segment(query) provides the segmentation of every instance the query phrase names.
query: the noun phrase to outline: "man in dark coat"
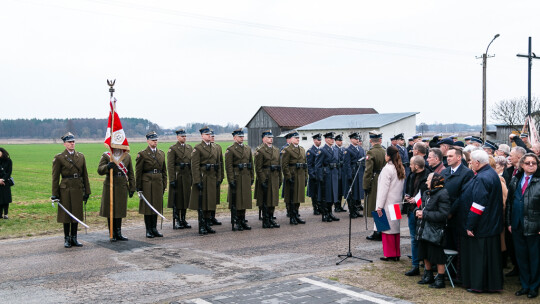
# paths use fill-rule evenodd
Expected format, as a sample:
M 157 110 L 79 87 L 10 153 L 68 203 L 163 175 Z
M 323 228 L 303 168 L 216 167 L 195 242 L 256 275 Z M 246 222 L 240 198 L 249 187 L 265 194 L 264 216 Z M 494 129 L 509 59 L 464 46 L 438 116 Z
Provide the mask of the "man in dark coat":
M 342 198 L 346 195 L 346 190 L 344 190 L 343 174 L 343 170 L 344 156 L 345 149 L 343 146 L 343 136 L 340 134 L 335 136 L 335 145 L 338 150 L 339 160 L 339 167 L 338 174 L 339 172 L 338 183 L 338 202 L 335 204 L 334 209 L 335 212 L 344 212 L 347 211 L 343 209 L 341 205 Z
M 355 132 L 349 135 L 351 144 L 348 147 L 344 153 L 344 168 L 343 173 L 344 195 L 345 197 L 349 196 L 348 199 L 349 213 L 352 218 L 362 217 L 363 216 L 360 212 L 361 208 L 361 201 L 364 197 L 363 183 L 363 179 L 365 167 L 365 152 L 360 143 L 359 134 Z M 350 193 L 347 192 L 351 189 Z
M 459 199 L 458 214 L 458 222 L 461 235 L 461 272 L 463 286 L 472 292 L 487 292 L 502 291 L 503 281 L 500 235 L 503 229 L 503 215 L 502 188 L 499 176 L 489 165 L 489 156 L 485 151 L 477 150 L 471 153 L 471 167 L 477 173 L 465 186 L 464 190 Z
M 158 136 L 156 132 L 152 131 L 146 135 L 148 145 L 146 149 L 139 152 L 136 159 L 136 185 L 137 191 L 141 192 L 154 209 L 161 213 L 163 212 L 163 197 L 167 184 L 167 176 L 165 154 L 162 150 L 157 149 L 158 140 Z M 164 237 L 157 229 L 157 219 L 158 215 L 151 209 L 143 199 L 139 199 L 139 214 L 143 214 L 145 222 L 147 238 L 160 237 Z
M 169 179 L 169 185 L 168 208 L 173 208 L 173 229 L 178 229 L 191 228 L 191 226 L 186 220 L 186 213 L 189 206 L 192 179 L 191 172 L 191 157 L 193 149 L 192 146 L 186 143 L 186 132 L 183 128 L 176 131 L 177 137 L 177 142 L 169 148 L 167 155 L 167 164 Z
M 335 217 L 332 212 L 332 206 L 338 202 L 339 188 L 339 149 L 334 144 L 334 132 L 329 132 L 324 135 L 326 144 L 320 149 L 319 149 L 315 165 L 317 172 L 317 178 L 320 188 L 320 195 L 322 217 L 322 221 L 325 222 L 339 221 L 339 218 Z
M 79 220 L 83 218 L 83 202 L 86 203 L 91 192 L 89 183 L 86 163 L 84 155 L 82 153 L 75 151 L 75 138 L 73 134 L 69 132 L 60 138 L 64 141 L 65 150 L 54 157 L 52 171 L 52 200 L 59 199 L 62 205 Z M 67 249 L 73 246 L 79 247 L 83 246 L 77 239 L 78 222 L 69 216 L 60 206 L 58 209 L 57 222 L 63 223 L 65 239 L 64 245 Z
M 371 148 L 367 153 L 366 158 L 366 166 L 363 179 L 363 186 L 364 190 L 367 195 L 364 208 L 365 216 L 371 217 L 371 211 L 376 210 L 376 203 L 378 179 L 380 172 L 386 163 L 385 158 L 386 153 L 384 148 L 381 147 L 382 133 L 375 131 L 371 131 L 369 132 Z M 368 240 L 381 241 L 382 237 L 381 232 L 377 231 L 374 223 L 374 231 L 372 235 L 366 237 Z
M 315 161 L 318 154 L 318 152 L 321 147 L 321 142 L 322 134 L 318 133 L 312 136 L 313 142 L 314 143 L 310 149 L 306 153 L 306 163 L 307 161 L 309 180 L 308 178 L 307 195 L 312 199 L 313 213 L 315 215 L 320 215 L 321 211 L 319 207 L 319 190 L 315 165 Z

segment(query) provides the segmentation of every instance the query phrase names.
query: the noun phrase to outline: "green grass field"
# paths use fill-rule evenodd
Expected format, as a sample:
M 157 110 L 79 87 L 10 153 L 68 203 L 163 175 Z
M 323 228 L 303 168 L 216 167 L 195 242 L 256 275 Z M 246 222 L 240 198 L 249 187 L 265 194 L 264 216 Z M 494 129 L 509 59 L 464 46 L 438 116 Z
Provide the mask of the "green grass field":
M 10 154 L 13 161 L 13 177 L 16 184 L 12 189 L 13 202 L 9 208 L 9 220 L 0 220 L 0 239 L 41 235 L 61 232 L 61 224 L 56 223 L 56 208 L 52 207 L 50 200 L 51 192 L 51 173 L 53 157 L 64 150 L 63 144 L 18 144 L 16 145 L 2 145 Z M 98 216 L 104 177 L 97 174 L 97 167 L 102 154 L 106 149 L 102 143 L 95 143 L 89 144 L 81 143 L 76 145 L 76 150 L 83 153 L 86 159 L 91 189 L 91 195 L 87 205 L 87 224 L 92 228 L 106 229 L 107 225 L 105 219 Z M 142 223 L 142 216 L 138 215 L 139 199 L 135 196 L 128 201 L 128 212 L 127 223 Z M 216 212 L 224 212 L 228 207 L 226 202 L 227 186 L 226 179 L 221 186 L 221 204 Z M 137 152 L 146 148 L 146 143 L 130 143 L 132 160 L 134 165 Z M 158 148 L 166 152 L 173 143 L 169 142 L 160 142 Z M 217 142 L 222 146 L 224 151 L 233 142 Z M 164 216 L 171 220 L 171 210 L 164 208 Z M 197 213 L 190 211 L 187 217 L 195 217 Z M 166 207 L 168 192 L 164 195 L 164 203 Z

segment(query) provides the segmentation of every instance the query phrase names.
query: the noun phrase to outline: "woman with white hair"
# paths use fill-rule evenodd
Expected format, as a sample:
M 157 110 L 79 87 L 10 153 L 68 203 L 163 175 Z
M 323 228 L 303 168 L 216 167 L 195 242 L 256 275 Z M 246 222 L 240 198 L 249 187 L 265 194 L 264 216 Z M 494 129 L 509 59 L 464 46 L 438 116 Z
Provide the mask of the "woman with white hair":
M 459 200 L 458 222 L 461 234 L 461 257 L 462 285 L 470 292 L 492 292 L 501 291 L 503 286 L 503 278 L 500 234 L 503 229 L 503 197 L 501 183 L 499 176 L 489 165 L 489 156 L 484 150 L 471 151 L 471 167 L 476 174 L 464 188 Z

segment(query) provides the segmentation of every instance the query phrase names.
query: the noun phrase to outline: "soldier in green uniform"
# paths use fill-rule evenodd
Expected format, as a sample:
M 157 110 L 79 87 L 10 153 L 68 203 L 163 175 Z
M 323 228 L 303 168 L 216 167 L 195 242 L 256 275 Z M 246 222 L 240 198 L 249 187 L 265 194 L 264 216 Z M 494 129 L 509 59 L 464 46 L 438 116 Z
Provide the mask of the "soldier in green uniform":
M 382 133 L 375 131 L 370 131 L 369 133 L 371 149 L 367 153 L 365 160 L 366 167 L 365 168 L 363 180 L 363 186 L 364 190 L 367 195 L 365 211 L 365 216 L 371 217 L 371 211 L 375 210 L 377 193 L 378 178 L 381 171 L 385 164 L 385 149 L 381 147 Z M 367 237 L 368 240 L 382 240 L 381 232 L 376 231 L 375 227 L 373 234 Z
M 211 131 L 209 127 L 205 126 L 199 130 L 202 137 L 202 142 L 195 146 L 192 152 L 191 163 L 191 168 L 193 181 L 192 184 L 189 208 L 193 210 L 199 210 L 199 194 L 201 194 L 201 208 L 202 216 L 199 216 L 199 234 L 203 235 L 216 232 L 210 227 L 211 215 L 216 208 L 217 198 L 216 192 L 222 168 L 219 163 L 219 152 L 216 146 L 211 143 Z
M 189 204 L 192 180 L 191 171 L 191 156 L 193 149 L 189 144 L 186 144 L 186 133 L 184 129 L 180 129 L 176 131 L 177 137 L 177 143 L 171 146 L 168 151 L 167 158 L 167 165 L 169 178 L 170 184 L 169 182 L 168 208 L 173 208 L 173 229 L 178 229 L 191 228 L 191 226 L 186 220 L 186 212 Z
M 52 200 L 59 199 L 61 204 L 71 213 L 79 219 L 83 219 L 83 202 L 86 203 L 91 192 L 89 183 L 85 158 L 83 154 L 75 151 L 75 138 L 73 134 L 69 132 L 60 138 L 64 141 L 65 150 L 54 157 L 52 169 Z M 77 239 L 78 222 L 73 219 L 62 209 L 58 208 L 57 223 L 63 223 L 64 229 L 64 245 L 67 249 L 73 246 L 79 247 L 83 246 Z
M 290 224 L 294 225 L 301 224 L 305 224 L 305 221 L 300 218 L 298 210 L 301 203 L 305 202 L 305 188 L 307 184 L 308 172 L 307 173 L 306 153 L 304 148 L 299 145 L 299 136 L 298 132 L 294 131 L 290 133 L 290 144 L 285 148 L 282 151 L 281 165 L 285 182 L 283 187 L 284 199 L 289 206 L 289 216 Z
M 131 199 L 136 189 L 131 157 L 128 153 L 118 165 L 111 161 L 111 152 L 108 151 L 103 153 L 99 163 L 97 171 L 99 175 L 105 175 L 103 186 L 100 211 L 99 215 L 107 218 L 107 222 L 110 230 L 110 169 L 113 169 L 113 225 L 112 229 L 113 233 L 113 237 L 110 241 L 127 241 L 128 239 L 122 235 L 121 230 L 122 218 L 125 218 L 127 214 L 127 208 L 128 194 Z
M 225 175 L 224 174 L 224 162 L 222 148 L 220 145 L 215 143 L 215 135 L 214 130 L 211 129 L 211 142 L 215 147 L 218 151 L 219 157 L 218 155 L 219 165 L 221 169 L 220 172 L 220 176 L 218 176 L 218 183 L 216 187 L 216 205 L 220 204 L 221 185 L 223 181 Z M 215 217 L 216 212 L 214 209 L 212 212 L 211 210 L 210 226 L 217 225 L 222 225 L 222 223 L 218 221 Z M 216 207 L 217 210 L 217 206 Z
M 136 185 L 137 191 L 141 191 L 150 204 L 159 212 L 163 213 L 163 195 L 167 185 L 167 175 L 165 159 L 165 153 L 157 148 L 158 140 L 158 136 L 156 132 L 152 131 L 146 135 L 148 146 L 145 150 L 140 151 L 137 155 L 136 162 Z M 157 231 L 157 215 L 146 203 L 142 198 L 139 202 L 139 214 L 143 214 L 145 222 L 147 238 L 160 237 L 164 236 Z
M 252 152 L 249 146 L 243 144 L 244 137 L 244 133 L 241 128 L 232 132 L 234 144 L 228 147 L 225 153 L 225 167 L 229 184 L 227 201 L 231 210 L 231 218 L 233 219 L 232 228 L 233 231 L 252 230 L 247 224 L 245 217 L 246 209 L 252 209 L 252 195 L 251 186 L 254 180 L 254 170 Z M 234 215 L 233 205 L 236 212 Z M 235 200 L 233 202 L 233 196 Z
M 255 168 L 257 175 L 255 186 L 255 196 L 257 200 L 257 205 L 263 209 L 263 228 L 278 228 L 281 226 L 273 219 L 275 207 L 278 206 L 279 198 L 279 190 L 282 182 L 282 178 L 280 162 L 280 154 L 279 149 L 273 146 L 273 135 L 270 129 L 262 132 L 262 144 L 257 147 L 255 155 Z

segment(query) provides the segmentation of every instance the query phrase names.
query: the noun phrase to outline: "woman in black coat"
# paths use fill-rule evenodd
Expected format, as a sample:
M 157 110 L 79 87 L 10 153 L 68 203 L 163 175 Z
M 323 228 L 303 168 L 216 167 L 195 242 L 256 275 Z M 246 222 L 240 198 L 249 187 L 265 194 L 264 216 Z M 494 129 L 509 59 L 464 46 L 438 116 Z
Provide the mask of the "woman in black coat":
M 419 259 L 424 259 L 425 271 L 423 277 L 418 283 L 421 284 L 430 284 L 429 287 L 434 288 L 445 288 L 444 278 L 446 258 L 443 246 L 426 241 L 422 238 L 425 233 L 426 222 L 443 235 L 448 215 L 450 213 L 451 205 L 448 193 L 444 186 L 444 177 L 436 173 L 430 173 L 426 182 L 429 190 L 422 195 L 422 205 L 415 210 L 417 221 L 417 230 L 416 237 L 419 242 Z M 433 279 L 432 263 L 437 264 L 437 276 Z
M 9 205 L 12 201 L 11 186 L 7 180 L 10 179 L 12 171 L 12 162 L 10 158 L 9 154 L 5 149 L 0 147 L 0 218 L 8 219 L 8 209 Z

